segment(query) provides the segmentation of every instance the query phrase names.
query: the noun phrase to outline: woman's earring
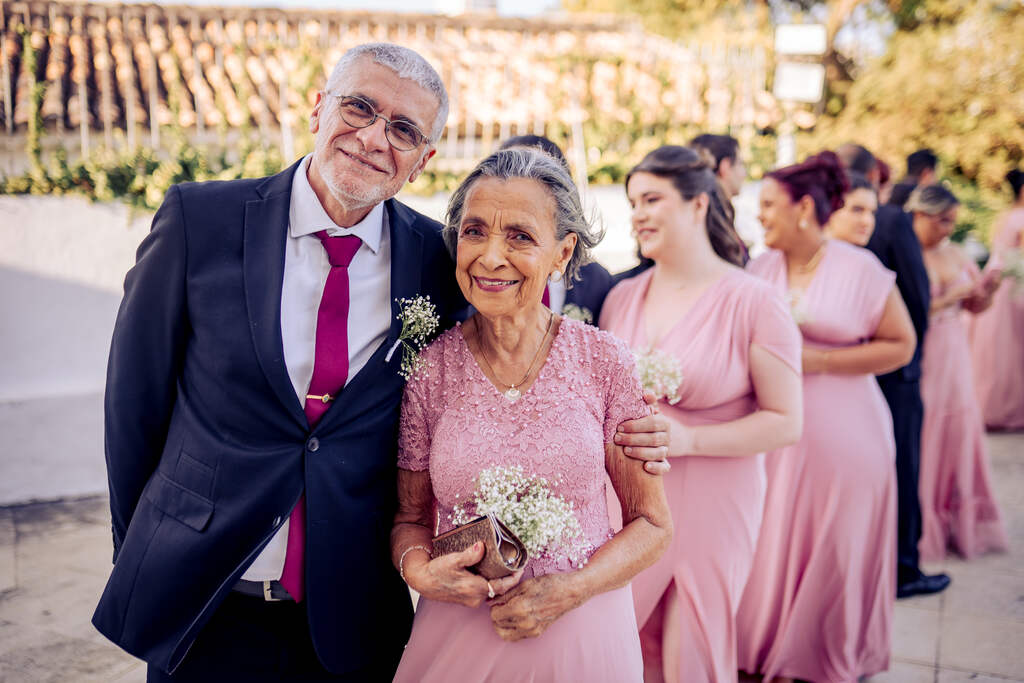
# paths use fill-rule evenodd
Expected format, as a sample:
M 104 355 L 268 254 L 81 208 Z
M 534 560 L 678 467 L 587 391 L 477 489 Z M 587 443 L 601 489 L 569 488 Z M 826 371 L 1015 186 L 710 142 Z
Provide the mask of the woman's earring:
M 806 220 L 801 220 L 798 225 L 799 229 L 802 230 L 806 230 L 808 226 Z
M 562 277 L 562 273 L 557 270 L 551 272 L 549 279 L 552 282 L 556 282 L 560 281 Z

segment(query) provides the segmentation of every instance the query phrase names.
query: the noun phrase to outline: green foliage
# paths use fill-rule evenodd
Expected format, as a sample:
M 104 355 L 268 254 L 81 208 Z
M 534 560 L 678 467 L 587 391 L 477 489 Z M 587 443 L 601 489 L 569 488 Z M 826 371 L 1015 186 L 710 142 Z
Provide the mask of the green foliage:
M 1024 162 L 1024 96 L 1024 6 L 985 0 L 968 4 L 934 0 L 916 14 L 930 21 L 917 20 L 914 30 L 900 30 L 892 37 L 888 54 L 867 67 L 851 87 L 846 107 L 835 116 L 823 118 L 815 131 L 800 140 L 804 152 L 833 147 L 850 140 L 862 142 L 893 165 L 897 177 L 902 173 L 904 156 L 921 147 L 933 148 L 942 160 L 942 175 L 949 177 L 963 204 L 958 231 L 972 230 L 986 242 L 993 212 L 1006 203 L 1003 181 L 1006 172 Z
M 249 144 L 239 150 L 192 145 L 180 136 L 171 154 L 162 158 L 151 149 L 119 147 L 114 150 L 99 149 L 84 159 L 69 165 L 66 151 L 61 148 L 55 152 L 48 167 L 0 180 L 0 192 L 8 194 L 24 194 L 81 195 L 97 201 L 122 200 L 139 208 L 156 209 L 161 204 L 168 189 L 174 184 L 187 181 L 228 180 L 246 177 L 261 177 L 282 170 L 284 162 L 276 150 Z M 229 162 L 229 153 L 238 158 Z

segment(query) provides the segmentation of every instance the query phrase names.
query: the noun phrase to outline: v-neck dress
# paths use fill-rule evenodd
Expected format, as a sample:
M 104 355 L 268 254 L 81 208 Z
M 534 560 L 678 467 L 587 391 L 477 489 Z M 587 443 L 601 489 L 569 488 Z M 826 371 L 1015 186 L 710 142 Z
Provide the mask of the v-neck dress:
M 923 531 L 918 545 L 921 560 L 929 562 L 941 561 L 950 549 L 969 559 L 985 552 L 1007 550 L 1007 535 L 991 485 L 990 467 L 982 415 L 975 393 L 966 326 L 961 305 L 957 303 L 931 314 L 922 352 L 921 393 L 925 410 L 921 438 L 919 489 Z M 934 300 L 953 287 L 968 283 L 978 270 L 972 264 L 946 285 L 932 281 L 932 296 Z M 1024 382 L 1024 377 L 1018 376 L 1016 382 Z
M 800 442 L 767 454 L 768 495 L 753 571 L 745 591 L 738 616 L 740 669 L 748 672 L 828 683 L 846 683 L 888 668 L 895 592 L 896 503 L 895 482 L 895 449 L 891 413 L 873 375 L 806 374 L 803 379 L 804 431 Z M 828 240 L 821 261 L 803 295 L 798 298 L 800 327 L 806 346 L 827 349 L 855 346 L 871 339 L 879 324 L 896 277 L 869 251 L 840 241 Z M 786 260 L 781 252 L 772 249 L 748 265 L 750 272 L 767 280 L 781 295 L 788 291 Z
M 422 353 L 427 368 L 407 383 L 400 422 L 398 467 L 415 471 L 429 470 L 438 510 L 438 534 L 452 529 L 452 509 L 473 496 L 479 472 L 491 466 L 521 466 L 526 472 L 547 478 L 553 490 L 574 505 L 587 544 L 595 550 L 612 537 L 605 492 L 605 448 L 621 422 L 648 414 L 629 348 L 611 335 L 576 320 L 563 319 L 537 378 L 516 402 L 510 402 L 484 375 L 468 347 L 459 326 L 445 332 Z M 488 605 L 477 608 L 420 598 L 411 635 L 395 681 L 609 681 L 641 681 L 642 659 L 629 586 L 597 595 L 555 621 L 541 636 L 508 643 L 495 633 Z M 533 557 L 527 565 L 525 577 L 575 570 L 565 558 Z
M 765 475 L 762 455 L 729 457 L 675 456 L 664 483 L 674 522 L 673 543 L 659 561 L 634 579 L 633 591 L 647 674 L 653 678 L 684 682 L 735 681 L 737 672 L 735 614 L 750 570 L 760 526 L 765 490 Z M 801 337 L 782 299 L 764 282 L 737 268 L 723 276 L 704 291 L 690 309 L 655 346 L 676 358 L 682 367 L 679 403 L 659 406 L 660 411 L 687 425 L 717 424 L 741 418 L 759 410 L 750 375 L 750 348 L 757 344 L 800 373 Z M 651 348 L 646 332 L 644 305 L 654 272 L 653 268 L 614 287 L 602 310 L 600 326 L 626 341 L 637 352 Z

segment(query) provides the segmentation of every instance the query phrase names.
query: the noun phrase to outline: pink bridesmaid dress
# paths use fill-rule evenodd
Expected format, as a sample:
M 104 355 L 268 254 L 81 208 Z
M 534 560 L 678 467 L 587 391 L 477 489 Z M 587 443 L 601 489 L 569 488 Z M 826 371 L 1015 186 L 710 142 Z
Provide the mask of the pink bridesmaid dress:
M 802 679 L 819 683 L 846 683 L 888 668 L 895 592 L 896 501 L 895 494 L 895 448 L 891 417 L 875 378 L 870 375 L 809 374 L 804 376 L 804 435 L 798 443 L 766 455 L 768 490 L 763 523 L 751 574 L 737 616 L 740 669 L 752 673 Z M 829 240 L 818 268 L 804 293 L 790 300 L 806 345 L 829 350 L 856 345 L 870 338 L 878 326 L 896 277 L 868 251 L 837 240 Z M 747 266 L 751 272 L 767 280 L 780 294 L 789 291 L 784 253 L 772 249 Z
M 1007 535 L 991 490 L 988 458 L 981 412 L 976 401 L 966 327 L 960 303 L 931 313 L 922 353 L 921 390 L 924 412 L 921 442 L 919 488 L 922 517 L 922 533 L 918 548 L 922 561 L 936 561 L 945 557 L 948 548 L 969 559 L 987 551 L 1006 550 Z M 977 269 L 972 268 L 944 286 L 932 283 L 932 296 L 937 297 L 950 287 L 967 282 Z
M 989 309 L 973 317 L 969 324 L 970 343 L 977 394 L 985 424 L 991 429 L 1024 430 L 1024 286 L 1007 278 L 1000 286 Z M 993 259 L 998 263 L 1015 250 L 1024 258 L 1024 209 L 1016 209 L 1008 215 L 993 243 Z
M 444 333 L 422 353 L 428 369 L 408 383 L 403 400 L 399 438 L 399 466 L 406 470 L 429 471 L 438 510 L 438 533 L 451 529 L 453 506 L 464 504 L 474 494 L 478 473 L 491 466 L 521 466 L 526 472 L 547 478 L 552 489 L 573 504 L 589 547 L 595 550 L 612 536 L 605 494 L 605 447 L 622 421 L 648 415 L 630 351 L 612 335 L 575 320 L 563 319 L 536 381 L 516 402 L 510 402 L 482 373 L 464 339 L 460 325 Z M 641 649 L 628 585 L 596 596 L 555 620 L 541 636 L 507 643 L 496 634 L 486 602 L 477 608 L 420 598 L 411 635 L 394 680 L 401 683 L 458 682 L 532 683 L 547 681 L 641 682 L 642 676 Z M 542 556 L 529 559 L 524 578 L 575 570 L 567 559 Z
M 736 681 L 737 669 L 735 615 L 749 574 L 760 527 L 765 490 L 763 455 L 730 457 L 675 457 L 664 482 L 674 522 L 674 536 L 669 549 L 656 564 L 633 580 L 633 592 L 643 649 L 646 681 L 664 680 L 688 683 Z M 656 346 L 680 361 L 683 377 L 678 404 L 659 406 L 660 411 L 687 425 L 707 425 L 735 420 L 758 410 L 749 372 L 749 350 L 756 343 L 800 372 L 800 336 L 782 300 L 766 284 L 737 268 L 710 286 Z M 643 310 L 654 269 L 616 285 L 602 308 L 600 326 L 626 341 L 636 351 L 649 349 Z

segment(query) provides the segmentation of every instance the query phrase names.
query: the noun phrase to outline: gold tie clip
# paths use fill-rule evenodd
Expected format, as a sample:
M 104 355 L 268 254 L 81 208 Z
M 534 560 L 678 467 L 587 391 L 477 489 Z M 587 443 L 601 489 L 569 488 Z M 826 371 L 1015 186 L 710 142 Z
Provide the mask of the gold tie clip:
M 329 394 L 319 395 L 307 394 L 305 399 L 312 399 L 319 400 L 326 404 L 335 399 Z

